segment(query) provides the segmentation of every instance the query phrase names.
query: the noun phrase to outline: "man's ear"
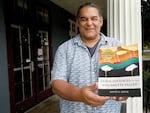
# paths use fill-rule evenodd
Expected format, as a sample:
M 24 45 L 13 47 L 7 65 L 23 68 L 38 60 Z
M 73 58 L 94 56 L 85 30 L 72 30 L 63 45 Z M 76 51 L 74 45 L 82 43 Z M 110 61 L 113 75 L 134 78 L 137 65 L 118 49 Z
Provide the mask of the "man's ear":
M 79 21 L 77 17 L 76 19 L 76 24 L 78 28 L 79 26 Z
M 103 18 L 104 17 L 100 16 L 100 24 L 101 28 L 103 24 Z

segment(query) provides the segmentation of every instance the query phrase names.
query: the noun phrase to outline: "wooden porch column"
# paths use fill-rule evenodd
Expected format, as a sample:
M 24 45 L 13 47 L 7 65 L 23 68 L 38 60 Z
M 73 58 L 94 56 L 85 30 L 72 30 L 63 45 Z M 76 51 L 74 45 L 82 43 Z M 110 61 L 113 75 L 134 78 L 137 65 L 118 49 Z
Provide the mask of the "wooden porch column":
M 107 29 L 108 36 L 112 37 L 119 38 L 119 39 L 123 45 L 138 43 L 139 44 L 140 52 L 140 64 L 142 64 L 142 40 L 141 21 L 141 0 L 107 0 L 107 26 L 108 24 Z M 125 113 L 143 113 L 143 94 L 142 97 L 140 97 L 128 98 L 127 102 L 126 103 L 127 105 L 126 110 L 127 112 Z M 141 89 L 142 87 L 142 71 L 141 74 Z M 142 69 L 142 66 L 139 68 Z M 142 95 L 142 92 L 141 93 Z

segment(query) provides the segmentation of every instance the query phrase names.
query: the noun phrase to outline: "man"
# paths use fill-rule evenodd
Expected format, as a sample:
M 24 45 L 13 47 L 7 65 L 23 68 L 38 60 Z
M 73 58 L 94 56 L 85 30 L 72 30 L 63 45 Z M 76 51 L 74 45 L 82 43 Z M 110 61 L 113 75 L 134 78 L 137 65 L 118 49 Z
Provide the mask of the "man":
M 104 34 L 100 33 L 101 28 L 103 24 L 103 19 L 99 7 L 92 3 L 86 3 L 82 5 L 78 8 L 77 14 L 76 21 L 79 28 L 79 32 L 80 32 L 78 35 L 62 44 L 58 49 L 56 53 L 52 71 L 52 86 L 54 93 L 61 97 L 60 102 L 60 112 L 63 113 L 120 113 L 121 102 L 120 101 L 127 99 L 123 97 L 115 97 L 99 96 L 97 93 L 98 84 L 97 86 L 98 74 L 98 64 L 99 52 L 99 48 L 104 47 L 117 46 L 121 45 L 119 41 L 113 38 L 106 37 Z

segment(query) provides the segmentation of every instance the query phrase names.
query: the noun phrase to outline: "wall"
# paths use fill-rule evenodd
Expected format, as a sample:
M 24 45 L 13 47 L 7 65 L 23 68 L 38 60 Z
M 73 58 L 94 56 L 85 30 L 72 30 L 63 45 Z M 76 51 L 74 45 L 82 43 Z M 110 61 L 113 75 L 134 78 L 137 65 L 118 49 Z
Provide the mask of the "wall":
M 51 14 L 52 20 L 51 19 L 52 25 L 52 40 L 53 56 L 54 56 L 57 49 L 60 44 L 62 44 L 62 43 L 70 38 L 69 35 L 69 23 L 68 19 L 75 19 L 75 17 L 68 12 L 52 3 L 51 6 L 51 12 L 52 16 Z
M 2 0 L 0 0 L 0 93 L 1 91 L 0 96 L 0 112 L 3 113 L 10 113 L 10 107 L 9 92 L 8 77 L 8 73 L 7 66 L 8 68 L 7 61 L 6 45 L 6 39 L 4 19 L 3 11 L 3 7 L 2 3 L 3 4 Z

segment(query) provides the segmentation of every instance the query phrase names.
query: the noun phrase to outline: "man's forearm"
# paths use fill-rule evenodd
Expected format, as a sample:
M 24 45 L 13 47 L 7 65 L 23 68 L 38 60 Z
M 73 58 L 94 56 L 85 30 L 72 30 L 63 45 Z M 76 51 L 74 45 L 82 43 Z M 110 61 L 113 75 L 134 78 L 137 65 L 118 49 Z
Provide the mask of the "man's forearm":
M 54 80 L 52 83 L 53 92 L 59 96 L 67 100 L 74 101 L 82 102 L 80 101 L 82 101 L 82 97 L 80 93 L 80 88 L 79 88 L 68 83 L 62 80 Z

